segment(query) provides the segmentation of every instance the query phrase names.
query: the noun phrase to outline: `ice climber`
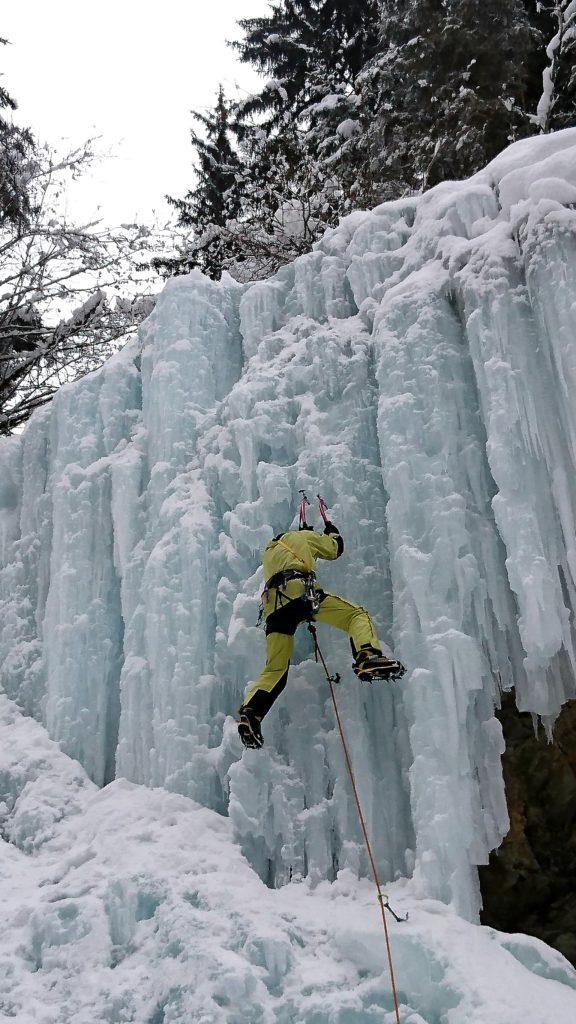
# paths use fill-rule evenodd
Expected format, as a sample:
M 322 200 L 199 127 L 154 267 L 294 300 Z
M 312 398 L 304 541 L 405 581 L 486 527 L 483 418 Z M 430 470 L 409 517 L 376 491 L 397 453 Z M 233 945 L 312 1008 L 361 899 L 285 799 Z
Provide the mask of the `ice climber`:
M 383 655 L 372 619 L 364 608 L 322 590 L 316 581 L 315 568 L 317 558 L 332 560 L 340 557 L 344 547 L 343 540 L 337 528 L 325 516 L 322 499 L 320 507 L 325 523 L 324 536 L 306 524 L 301 511 L 300 529 L 280 534 L 268 543 L 262 555 L 265 585 L 262 595 L 262 611 L 266 624 L 266 664 L 257 681 L 248 685 L 239 714 L 238 732 L 245 747 L 260 748 L 263 744 L 261 722 L 286 685 L 296 629 L 302 623 L 308 621 L 326 623 L 348 633 L 354 657 L 354 672 L 362 680 L 399 678 L 404 672 L 403 665 Z

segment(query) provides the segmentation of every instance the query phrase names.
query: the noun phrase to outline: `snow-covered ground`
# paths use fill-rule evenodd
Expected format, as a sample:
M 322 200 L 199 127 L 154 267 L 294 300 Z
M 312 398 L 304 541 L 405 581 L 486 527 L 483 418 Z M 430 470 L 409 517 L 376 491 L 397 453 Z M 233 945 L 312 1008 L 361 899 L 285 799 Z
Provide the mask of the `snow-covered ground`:
M 330 665 L 343 671 L 339 699 L 379 871 L 399 906 L 411 908 L 410 923 L 393 928 L 407 1022 L 451 1022 L 576 1020 L 566 965 L 540 943 L 479 929 L 477 871 L 508 829 L 501 768 L 502 730 L 493 712 L 501 689 L 515 688 L 518 706 L 552 723 L 564 701 L 575 696 L 576 478 L 576 129 L 515 144 L 472 179 L 349 216 L 309 254 L 257 285 L 209 281 L 197 273 L 170 281 L 137 341 L 77 384 L 64 387 L 21 435 L 0 443 L 0 683 L 30 719 L 12 721 L 17 779 L 36 772 L 5 825 L 6 890 L 14 926 L 3 934 L 13 1000 L 22 999 L 21 975 L 38 1020 L 63 1020 L 65 1001 L 79 1000 L 68 1019 L 94 1021 L 258 1020 L 256 1004 L 274 1020 L 348 1024 L 383 1018 L 390 1009 L 366 861 L 327 690 L 304 633 L 298 640 L 288 688 L 264 723 L 265 750 L 241 754 L 231 717 L 262 663 L 263 637 L 257 629 L 261 547 L 292 521 L 300 488 L 322 493 L 346 541 L 345 557 L 321 571 L 323 585 L 367 606 L 409 672 L 400 684 L 362 688 L 350 673 L 347 639 L 327 631 L 320 637 Z M 185 1001 L 212 997 L 214 977 L 228 979 L 235 994 L 217 992 L 221 1010 L 176 1010 L 186 973 Z M 249 945 L 260 918 L 276 942 Z M 65 753 L 48 756 L 43 726 Z M 330 1010 L 335 996 L 352 1004 Z M 10 775 L 6 792 L 21 791 Z
M 344 869 L 335 883 L 323 882 L 313 889 L 305 879 L 277 889 L 267 888 L 239 851 L 230 820 L 182 796 L 117 780 L 100 791 L 33 720 L 24 718 L 13 703 L 0 696 L 0 786 L 2 841 L 0 848 L 0 979 L 0 1019 L 25 1024 L 278 1024 L 391 1024 L 395 1021 L 378 907 L 371 884 Z M 417 895 L 411 882 L 399 881 L 388 888 L 391 903 L 410 918 L 405 924 L 389 923 L 402 1024 L 572 1024 L 576 1018 L 576 973 L 562 956 L 534 938 L 500 933 L 465 922 L 443 904 Z M 244 754 L 248 770 L 259 754 Z

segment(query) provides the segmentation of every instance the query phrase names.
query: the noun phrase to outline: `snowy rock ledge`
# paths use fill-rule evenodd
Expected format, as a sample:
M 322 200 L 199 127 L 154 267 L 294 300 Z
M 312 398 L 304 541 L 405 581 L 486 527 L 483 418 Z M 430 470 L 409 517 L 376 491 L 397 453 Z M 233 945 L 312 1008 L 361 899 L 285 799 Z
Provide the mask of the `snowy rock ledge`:
M 508 829 L 501 770 L 502 734 L 493 710 L 501 689 L 515 688 L 519 708 L 541 715 L 550 727 L 563 702 L 574 696 L 574 612 L 576 589 L 576 129 L 515 144 L 468 182 L 442 184 L 427 194 L 349 216 L 310 253 L 261 284 L 213 283 L 198 273 L 169 282 L 139 338 L 97 372 L 60 391 L 51 405 L 34 416 L 24 433 L 0 444 L 0 678 L 4 689 L 100 787 L 120 777 L 137 786 L 163 787 L 208 809 L 181 812 L 233 836 L 260 878 L 271 886 L 303 878 L 330 907 L 329 881 L 366 875 L 366 866 L 325 685 L 303 635 L 297 643 L 290 685 L 266 724 L 266 748 L 258 758 L 240 752 L 230 721 L 247 681 L 259 670 L 264 642 L 256 627 L 262 544 L 292 520 L 299 487 L 323 493 L 346 540 L 346 557 L 321 575 L 327 587 L 367 606 L 410 672 L 401 685 L 362 689 L 347 669 L 350 655 L 344 639 L 327 632 L 323 642 L 330 664 L 344 669 L 340 702 L 382 879 L 405 879 L 411 897 L 440 901 L 474 922 L 479 903 L 476 869 Z M 92 800 L 92 816 L 111 801 L 190 808 L 189 802 L 116 784 Z M 47 810 L 38 831 L 47 837 L 59 814 Z M 87 796 L 72 768 L 72 800 Z M 295 899 L 258 888 L 258 900 Z M 364 1020 L 370 1017 L 313 1017 L 305 1020 Z M 158 1012 L 149 1023 L 179 1018 Z

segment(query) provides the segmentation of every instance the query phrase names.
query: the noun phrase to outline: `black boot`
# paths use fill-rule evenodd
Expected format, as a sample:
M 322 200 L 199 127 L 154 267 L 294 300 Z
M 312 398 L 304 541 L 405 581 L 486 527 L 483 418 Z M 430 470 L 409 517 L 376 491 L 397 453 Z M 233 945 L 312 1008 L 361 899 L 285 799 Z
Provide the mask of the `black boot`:
M 238 732 L 244 746 L 248 748 L 258 749 L 263 746 L 263 740 L 260 723 L 261 719 L 248 707 L 242 707 L 239 709 L 240 719 L 238 726 Z
M 357 653 L 353 667 L 355 673 L 361 681 L 370 681 L 377 679 L 395 680 L 401 678 L 405 672 L 404 666 L 399 662 L 388 658 L 374 648 L 363 648 Z

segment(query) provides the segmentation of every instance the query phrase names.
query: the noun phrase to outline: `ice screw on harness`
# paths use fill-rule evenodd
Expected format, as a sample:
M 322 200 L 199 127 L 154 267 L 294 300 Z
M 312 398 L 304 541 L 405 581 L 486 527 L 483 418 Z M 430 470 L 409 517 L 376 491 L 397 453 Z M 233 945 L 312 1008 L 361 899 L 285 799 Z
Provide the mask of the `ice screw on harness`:
M 377 899 L 380 906 L 394 1006 L 396 1024 L 401 1024 L 400 1020 L 398 999 L 387 923 L 385 911 L 389 911 L 396 921 L 403 922 L 407 920 L 407 915 L 404 919 L 393 911 L 389 904 L 387 895 L 382 890 L 356 785 L 350 757 L 336 700 L 334 684 L 340 682 L 339 674 L 331 675 L 326 664 L 324 657 L 318 643 L 316 627 L 309 621 L 308 627 L 313 639 L 315 660 L 321 663 L 326 675 L 329 686 L 336 719 L 344 753 L 360 823 L 377 892 Z

